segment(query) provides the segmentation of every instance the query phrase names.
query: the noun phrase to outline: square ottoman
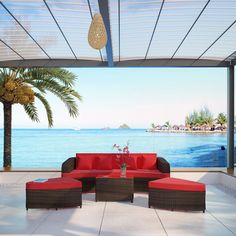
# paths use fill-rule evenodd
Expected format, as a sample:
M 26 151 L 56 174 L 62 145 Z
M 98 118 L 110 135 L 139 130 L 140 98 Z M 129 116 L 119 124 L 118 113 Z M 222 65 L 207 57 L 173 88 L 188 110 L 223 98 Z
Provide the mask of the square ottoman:
M 131 203 L 133 203 L 134 193 L 134 182 L 132 177 L 120 177 L 120 174 L 116 175 L 112 174 L 109 176 L 105 176 L 97 177 L 96 180 L 96 201 L 131 201 Z
M 181 210 L 201 211 L 205 212 L 205 184 L 200 183 L 176 178 L 164 178 L 159 180 L 149 181 L 149 208 L 152 206 L 158 208 L 176 210 L 174 209 Z
M 72 178 L 66 177 L 61 178 L 53 178 L 42 180 L 37 180 L 26 183 L 26 209 L 33 208 L 56 208 L 74 207 L 78 206 L 82 207 L 82 197 L 81 199 L 82 186 L 81 182 Z

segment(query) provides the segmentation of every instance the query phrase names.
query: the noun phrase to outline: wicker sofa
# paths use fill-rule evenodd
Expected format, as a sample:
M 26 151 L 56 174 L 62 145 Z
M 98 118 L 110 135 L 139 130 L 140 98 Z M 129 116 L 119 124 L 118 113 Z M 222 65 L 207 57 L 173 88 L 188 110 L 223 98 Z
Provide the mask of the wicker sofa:
M 121 155 L 114 153 L 77 153 L 75 157 L 68 158 L 62 165 L 61 171 L 63 177 L 71 177 L 78 180 L 82 181 L 82 192 L 92 192 L 95 190 L 96 178 L 100 176 L 107 176 L 121 173 L 120 172 L 120 167 L 117 161 L 117 155 Z M 157 157 L 156 153 L 133 153 L 128 156 L 124 156 L 127 164 L 127 177 L 134 177 L 134 191 L 139 192 L 148 191 L 148 181 L 164 178 L 170 176 L 170 165 L 165 159 L 161 157 Z

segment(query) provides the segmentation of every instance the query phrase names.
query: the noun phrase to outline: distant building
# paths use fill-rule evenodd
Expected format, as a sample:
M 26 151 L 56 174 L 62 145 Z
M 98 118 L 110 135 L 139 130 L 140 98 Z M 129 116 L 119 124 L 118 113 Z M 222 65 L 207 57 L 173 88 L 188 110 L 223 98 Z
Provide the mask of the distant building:
M 184 131 L 188 130 L 188 128 L 184 125 L 180 125 L 179 128 L 179 130 Z
M 201 129 L 201 127 L 197 125 L 195 126 L 193 126 L 192 129 L 194 131 L 200 131 Z
M 177 125 L 173 125 L 172 128 L 174 130 L 179 130 L 179 126 Z
M 215 130 L 221 131 L 225 131 L 227 128 L 227 126 L 225 125 L 216 124 L 215 126 Z
M 205 124 L 200 127 L 202 129 L 200 130 L 206 131 L 210 131 L 211 129 L 211 127 L 209 125 Z
M 169 126 L 165 124 L 161 126 L 161 130 L 169 130 Z
M 155 125 L 155 130 L 161 130 L 162 128 L 162 126 L 161 125 L 157 125 L 156 127 Z

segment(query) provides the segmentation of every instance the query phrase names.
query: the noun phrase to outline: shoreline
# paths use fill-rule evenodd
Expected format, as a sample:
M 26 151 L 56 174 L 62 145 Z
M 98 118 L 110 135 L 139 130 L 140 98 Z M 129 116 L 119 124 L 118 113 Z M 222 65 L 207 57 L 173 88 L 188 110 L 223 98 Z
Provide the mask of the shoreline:
M 212 131 L 208 131 L 198 130 L 194 131 L 190 130 L 192 131 L 178 130 L 156 130 L 148 129 L 150 130 L 145 130 L 145 132 L 161 133 L 196 133 L 211 134 L 225 134 L 228 132 L 226 131 L 218 131 L 220 130 Z

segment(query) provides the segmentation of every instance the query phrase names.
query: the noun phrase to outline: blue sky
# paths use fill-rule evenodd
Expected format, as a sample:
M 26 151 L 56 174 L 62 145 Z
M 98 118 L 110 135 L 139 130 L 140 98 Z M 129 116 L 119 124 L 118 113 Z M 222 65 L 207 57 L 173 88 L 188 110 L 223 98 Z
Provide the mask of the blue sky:
M 78 80 L 76 84 L 76 89 L 83 97 L 83 102 L 78 104 L 80 111 L 80 116 L 75 119 L 70 118 L 64 106 L 58 99 L 51 95 L 48 96 L 54 115 L 54 128 L 100 128 L 108 126 L 116 128 L 123 123 L 127 123 L 130 127 L 137 128 L 146 128 L 150 127 L 151 123 L 161 124 L 168 120 L 173 124 L 184 124 L 185 116 L 194 109 L 199 109 L 206 105 L 215 115 L 220 112 L 226 112 L 226 98 L 227 72 L 225 68 L 182 68 L 180 69 L 172 68 L 83 68 L 71 69 L 78 76 Z M 47 122 L 44 109 L 41 105 L 37 103 L 38 109 L 40 116 L 40 123 L 32 123 L 19 105 L 14 105 L 13 114 L 13 127 L 18 128 L 47 128 Z M 3 121 L 2 120 L 3 114 L 1 110 L 0 115 L 0 126 L 3 127 Z

